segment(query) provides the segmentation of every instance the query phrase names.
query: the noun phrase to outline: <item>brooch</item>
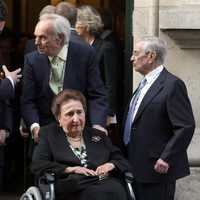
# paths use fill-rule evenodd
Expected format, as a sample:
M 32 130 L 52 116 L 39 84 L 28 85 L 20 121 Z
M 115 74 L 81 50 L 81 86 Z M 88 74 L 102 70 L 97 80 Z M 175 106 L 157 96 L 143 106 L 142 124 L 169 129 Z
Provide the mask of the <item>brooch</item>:
M 92 139 L 93 142 L 98 142 L 102 139 L 98 136 L 93 136 Z

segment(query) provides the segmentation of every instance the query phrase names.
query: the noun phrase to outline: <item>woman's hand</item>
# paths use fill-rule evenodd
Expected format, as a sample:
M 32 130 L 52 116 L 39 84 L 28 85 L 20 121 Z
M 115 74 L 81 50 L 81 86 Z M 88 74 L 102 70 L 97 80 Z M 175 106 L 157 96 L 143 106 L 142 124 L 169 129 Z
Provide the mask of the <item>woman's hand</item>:
M 87 176 L 96 175 L 98 174 L 93 170 L 83 167 L 77 166 L 73 167 L 68 167 L 65 169 L 65 173 L 69 174 L 70 173 L 82 174 Z
M 105 164 L 98 167 L 97 168 L 95 172 L 99 175 L 108 173 L 108 172 L 113 170 L 115 167 L 113 163 L 105 163 Z

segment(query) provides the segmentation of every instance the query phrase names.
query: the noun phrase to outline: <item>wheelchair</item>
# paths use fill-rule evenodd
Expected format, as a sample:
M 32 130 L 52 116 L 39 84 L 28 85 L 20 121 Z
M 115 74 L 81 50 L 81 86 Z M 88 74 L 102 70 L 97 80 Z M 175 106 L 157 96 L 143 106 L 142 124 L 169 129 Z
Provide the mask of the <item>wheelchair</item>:
M 32 186 L 29 188 L 27 190 L 21 197 L 20 200 L 56 200 L 55 195 L 54 185 L 55 181 L 55 175 L 51 173 L 46 173 L 45 175 L 39 178 L 39 188 Z M 131 172 L 127 172 L 124 174 L 124 178 L 123 182 L 125 183 L 125 188 L 127 192 L 129 200 L 136 200 L 133 189 L 132 188 L 133 176 Z

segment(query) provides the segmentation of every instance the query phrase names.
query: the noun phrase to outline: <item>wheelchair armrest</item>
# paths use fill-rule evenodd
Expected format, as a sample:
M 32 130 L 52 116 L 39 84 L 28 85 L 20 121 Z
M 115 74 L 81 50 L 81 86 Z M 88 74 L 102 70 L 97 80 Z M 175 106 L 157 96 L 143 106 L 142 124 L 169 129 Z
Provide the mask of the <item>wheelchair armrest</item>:
M 44 200 L 55 200 L 55 197 L 54 184 L 56 180 L 56 177 L 54 173 L 46 172 L 48 173 L 46 173 L 42 176 L 39 178 L 39 189 Z
M 124 179 L 126 183 L 126 186 L 128 194 L 128 199 L 131 200 L 136 200 L 134 192 L 132 187 L 132 183 L 134 178 L 132 172 L 125 172 L 124 175 Z
M 54 173 L 46 172 L 44 176 L 46 179 L 48 183 L 55 183 L 55 174 Z
M 132 183 L 133 181 L 133 176 L 132 172 L 125 172 L 124 175 L 125 181 L 128 183 Z

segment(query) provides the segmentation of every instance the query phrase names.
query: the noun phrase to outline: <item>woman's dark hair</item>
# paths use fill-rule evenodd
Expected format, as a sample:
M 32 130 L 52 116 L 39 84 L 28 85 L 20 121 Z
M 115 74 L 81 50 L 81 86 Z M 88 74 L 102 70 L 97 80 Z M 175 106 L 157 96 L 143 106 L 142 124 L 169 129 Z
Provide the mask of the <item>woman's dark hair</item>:
M 104 8 L 99 8 L 98 10 L 98 14 L 99 13 L 103 24 L 103 28 L 104 30 L 108 29 L 112 29 L 112 15 L 110 11 Z
M 59 93 L 59 94 L 55 96 L 52 102 L 51 109 L 53 114 L 56 119 L 60 116 L 61 110 L 61 106 L 71 100 L 80 101 L 82 105 L 85 112 L 86 114 L 87 107 L 86 100 L 83 94 L 80 92 L 76 90 L 70 89 L 64 89 L 64 90 Z

